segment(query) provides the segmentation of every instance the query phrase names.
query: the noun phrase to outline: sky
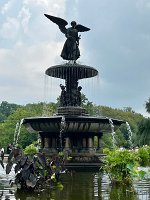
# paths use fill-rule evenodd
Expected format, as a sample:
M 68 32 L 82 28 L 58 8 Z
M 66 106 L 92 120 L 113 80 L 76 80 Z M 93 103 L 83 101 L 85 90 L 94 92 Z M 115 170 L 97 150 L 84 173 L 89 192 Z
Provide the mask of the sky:
M 69 23 L 74 20 L 78 23 L 90 28 L 91 30 L 87 32 L 81 33 L 80 48 L 81 56 L 78 60 L 79 63 L 96 68 L 99 72 L 98 77 L 81 81 L 83 92 L 93 104 L 122 109 L 126 107 L 131 107 L 134 111 L 142 114 L 145 116 L 149 116 L 145 109 L 145 103 L 150 96 L 150 25 L 149 21 L 150 17 L 150 0 L 70 0 L 1 0 L 0 3 L 0 101 L 6 101 L 23 105 L 30 103 L 34 103 L 46 101 L 55 101 L 61 92 L 59 86 L 62 80 L 55 80 L 46 76 L 45 72 L 47 68 L 64 63 L 60 55 L 66 37 L 59 31 L 58 26 L 45 18 L 44 13 L 63 18 Z

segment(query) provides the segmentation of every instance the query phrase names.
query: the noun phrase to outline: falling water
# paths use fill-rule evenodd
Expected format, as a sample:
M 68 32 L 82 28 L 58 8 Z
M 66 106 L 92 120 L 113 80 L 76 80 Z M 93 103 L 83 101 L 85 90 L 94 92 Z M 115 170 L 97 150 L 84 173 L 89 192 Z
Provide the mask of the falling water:
M 18 122 L 17 121 L 15 129 L 14 136 L 13 144 L 15 145 L 16 143 L 16 138 L 19 128 L 20 123 Z
M 18 142 L 19 137 L 22 123 L 23 123 L 24 119 L 21 119 L 20 122 L 17 122 L 16 125 L 14 136 L 13 146 L 14 144 L 15 146 Z
M 60 129 L 59 137 L 60 141 L 60 151 L 62 151 L 62 134 L 64 133 L 66 125 L 65 118 L 65 116 L 62 116 L 61 120 Z
M 89 102 L 93 102 L 96 100 L 94 99 L 99 99 L 99 93 L 96 93 L 96 92 L 95 88 L 100 87 L 99 83 L 99 79 L 98 74 L 97 76 L 90 78 L 86 78 L 79 80 L 79 84 L 77 84 L 82 86 L 82 90 L 81 93 L 85 95 L 87 98 L 88 96 L 88 100 Z M 96 111 L 94 107 L 94 106 L 90 109 L 90 113 L 88 114 L 95 116 L 101 116 L 102 114 L 101 115 L 101 110 L 97 109 Z M 87 73 L 86 71 L 85 73 Z
M 116 142 L 115 135 L 114 126 L 113 122 L 111 118 L 109 118 L 109 123 L 111 127 L 112 133 L 111 131 L 112 137 L 113 148 L 114 147 L 116 147 Z
M 130 126 L 128 122 L 126 122 L 127 129 L 128 133 L 129 140 L 130 148 L 133 148 L 132 137 L 132 132 Z
M 37 141 L 37 145 L 38 153 L 41 147 L 41 138 L 39 134 L 38 135 Z
M 49 78 L 45 73 L 44 80 L 44 97 L 43 110 L 42 116 L 47 116 L 47 105 L 48 95 L 49 87 L 48 89 L 49 81 L 48 83 L 49 79 Z

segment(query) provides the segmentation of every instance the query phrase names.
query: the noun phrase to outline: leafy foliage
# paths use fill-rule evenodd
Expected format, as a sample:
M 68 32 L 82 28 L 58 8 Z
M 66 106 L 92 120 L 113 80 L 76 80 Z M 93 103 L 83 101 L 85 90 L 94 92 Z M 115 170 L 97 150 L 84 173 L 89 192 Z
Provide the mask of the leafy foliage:
M 31 155 L 37 154 L 38 152 L 37 148 L 32 144 L 28 146 L 27 146 L 24 151 L 24 154 Z
M 19 106 L 19 105 L 11 103 L 9 103 L 6 101 L 2 101 L 0 105 L 0 122 L 2 122 L 10 115 L 14 113 Z
M 143 148 L 139 148 L 139 150 L 135 151 L 128 150 L 124 149 L 125 150 L 115 149 L 110 151 L 109 149 L 104 149 L 104 153 L 106 153 L 106 155 L 104 159 L 104 164 L 103 168 L 104 170 L 108 175 L 110 179 L 112 184 L 127 184 L 127 185 L 132 183 L 134 177 L 143 178 L 145 177 L 146 173 L 146 172 L 142 170 L 138 170 L 137 166 L 144 166 L 148 164 L 150 164 L 150 147 L 141 147 Z
M 135 172 L 134 171 L 134 167 L 137 166 L 137 158 L 132 153 L 127 150 L 122 150 L 124 151 L 118 150 L 109 151 L 108 149 L 105 149 L 104 152 L 105 153 L 107 154 L 105 158 L 104 168 L 103 166 L 104 171 L 108 174 L 110 179 L 113 184 L 119 183 L 123 183 L 128 184 L 132 182 L 132 178 L 131 173 Z
M 141 146 L 144 145 L 150 145 L 150 118 L 145 118 L 143 119 L 139 122 L 137 128 L 138 126 L 137 137 L 137 145 Z
M 150 166 L 150 146 L 144 146 L 140 148 L 139 147 L 138 152 L 139 162 L 140 166 Z
M 40 153 L 33 153 L 33 146 L 29 145 L 31 146 L 25 150 L 29 152 L 29 154 L 24 154 L 22 150 L 17 148 L 14 148 L 10 154 L 8 158 L 8 163 L 6 167 L 6 174 L 9 174 L 14 164 L 16 164 L 15 167 L 15 182 L 11 181 L 11 184 L 16 184 L 18 188 L 20 188 L 23 190 L 39 190 L 52 187 L 58 183 L 58 187 L 62 187 L 60 182 L 58 182 L 60 173 L 63 168 L 64 164 L 64 157 L 60 156 L 56 156 L 51 159 L 46 158 L 44 154 Z

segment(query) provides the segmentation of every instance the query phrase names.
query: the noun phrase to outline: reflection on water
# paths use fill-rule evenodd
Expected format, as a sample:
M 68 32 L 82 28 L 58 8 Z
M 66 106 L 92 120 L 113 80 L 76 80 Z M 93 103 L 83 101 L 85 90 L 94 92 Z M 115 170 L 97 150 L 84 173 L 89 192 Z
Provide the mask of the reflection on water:
M 141 200 L 150 200 L 150 177 L 149 179 L 136 182 L 134 188 L 135 186 L 135 189 L 138 195 L 138 199 Z
M 111 186 L 108 180 L 108 177 L 105 175 L 103 175 L 102 180 L 102 199 L 107 200 L 137 200 L 138 198 L 136 192 L 134 188 L 130 186 Z
M 7 176 L 5 171 L 1 166 L 0 164 L 0 200 L 10 200 L 8 199 L 14 200 L 16 199 L 14 195 L 15 188 L 10 187 L 9 181 L 14 177 L 14 173 L 11 173 L 8 175 Z
M 7 199 L 14 200 L 150 200 L 150 179 L 139 181 L 135 181 L 133 188 L 131 187 L 111 187 L 110 182 L 109 184 L 108 178 L 105 174 L 88 172 L 75 172 L 68 174 L 64 174 L 61 180 L 64 186 L 63 191 L 57 188 L 53 190 L 46 191 L 42 191 L 38 194 L 25 193 L 21 192 L 17 192 L 15 187 L 11 188 L 9 184 L 10 179 L 14 178 L 14 174 L 6 175 L 4 170 L 0 166 L 0 200 L 9 200 Z

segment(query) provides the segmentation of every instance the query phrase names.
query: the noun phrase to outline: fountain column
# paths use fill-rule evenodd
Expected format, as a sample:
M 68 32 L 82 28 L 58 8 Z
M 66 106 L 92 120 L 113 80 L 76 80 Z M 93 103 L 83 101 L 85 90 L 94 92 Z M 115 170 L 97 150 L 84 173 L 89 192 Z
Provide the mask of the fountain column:
M 44 148 L 44 138 L 40 135 L 41 144 L 41 148 Z
M 49 138 L 45 137 L 44 140 L 44 148 L 49 148 Z
M 52 148 L 55 149 L 56 147 L 56 139 L 54 138 L 52 138 Z
M 88 140 L 88 150 L 89 152 L 93 152 L 93 141 L 92 137 L 89 137 Z
M 102 139 L 103 133 L 100 134 L 102 135 L 97 136 L 98 145 L 97 146 L 97 152 L 102 153 Z
M 85 151 L 87 147 L 86 142 L 87 144 L 86 139 L 87 138 L 83 138 L 82 142 L 83 146 L 83 149 L 81 150 Z
M 67 137 L 65 139 L 65 149 L 70 149 L 70 139 L 71 138 Z
M 77 141 L 77 145 L 78 151 L 79 153 L 81 151 L 83 146 L 82 143 L 82 137 L 79 137 Z

